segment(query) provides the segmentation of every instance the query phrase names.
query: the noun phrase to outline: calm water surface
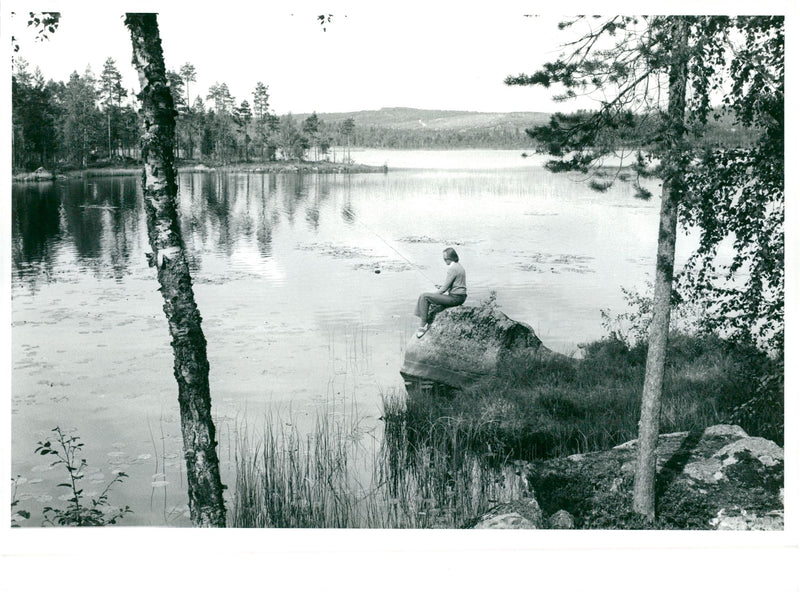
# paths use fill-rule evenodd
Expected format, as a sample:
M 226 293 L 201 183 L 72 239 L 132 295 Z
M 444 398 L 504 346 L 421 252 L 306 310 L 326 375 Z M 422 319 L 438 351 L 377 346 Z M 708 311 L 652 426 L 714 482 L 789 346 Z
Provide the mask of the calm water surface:
M 496 291 L 499 305 L 510 317 L 529 323 L 549 348 L 573 355 L 578 344 L 602 336 L 600 309 L 624 310 L 620 287 L 643 287 L 653 269 L 659 202 L 634 200 L 630 186 L 618 184 L 602 194 L 590 191 L 581 178 L 547 173 L 540 158 L 520 158 L 520 151 L 395 152 L 353 150 L 354 161 L 390 166 L 388 174 L 349 175 L 200 173 L 180 175 L 180 213 L 211 364 L 211 385 L 224 482 L 232 487 L 236 431 L 246 424 L 253 431 L 265 417 L 307 429 L 319 414 L 341 417 L 359 416 L 366 439 L 379 437 L 380 393 L 403 389 L 399 371 L 405 346 L 418 323 L 413 313 L 416 296 L 444 278 L 441 249 L 454 245 L 467 271 L 470 305 Z M 86 444 L 87 492 L 100 491 L 116 469 L 131 475 L 126 483 L 112 492 L 112 501 L 135 509 L 123 524 L 188 524 L 172 353 L 154 270 L 146 266 L 147 235 L 138 176 L 13 186 L 12 217 L 12 472 L 26 478 L 16 492 L 24 509 L 32 510 L 31 525 L 40 525 L 39 507 L 59 501 L 61 476 L 32 451 L 53 426 L 76 430 Z

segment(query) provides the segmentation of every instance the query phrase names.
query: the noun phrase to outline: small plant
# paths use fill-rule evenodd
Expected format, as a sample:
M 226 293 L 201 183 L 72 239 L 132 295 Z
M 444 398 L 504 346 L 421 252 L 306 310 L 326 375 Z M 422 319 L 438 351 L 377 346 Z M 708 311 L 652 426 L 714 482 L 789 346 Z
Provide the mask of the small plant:
M 12 512 L 11 517 L 11 527 L 20 527 L 19 521 L 30 519 L 30 512 L 20 509 L 14 510 L 18 505 L 20 500 L 17 499 L 17 493 L 18 485 L 25 482 L 25 479 L 18 474 L 16 478 L 12 478 L 12 485 L 11 508 Z
M 65 510 L 48 506 L 43 507 L 44 524 L 64 526 L 103 526 L 114 524 L 126 514 L 131 512 L 129 505 L 122 508 L 112 508 L 108 501 L 108 493 L 112 486 L 123 481 L 127 474 L 120 472 L 112 479 L 97 498 L 87 498 L 80 486 L 80 482 L 85 475 L 84 471 L 88 466 L 85 459 L 76 460 L 84 445 L 78 436 L 67 435 L 58 426 L 51 431 L 56 435 L 53 439 L 49 438 L 39 442 L 35 452 L 41 455 L 52 455 L 57 458 L 51 462 L 51 466 L 62 465 L 67 472 L 69 478 L 69 482 L 59 483 L 58 487 L 68 487 L 72 495 L 68 500 L 69 505 Z

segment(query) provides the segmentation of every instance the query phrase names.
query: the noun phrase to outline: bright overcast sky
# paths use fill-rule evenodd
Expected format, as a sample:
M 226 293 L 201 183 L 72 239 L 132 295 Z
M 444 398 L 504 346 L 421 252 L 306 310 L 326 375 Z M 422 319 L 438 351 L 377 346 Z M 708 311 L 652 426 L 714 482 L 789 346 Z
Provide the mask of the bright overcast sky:
M 337 11 L 324 32 L 315 17 L 321 10 L 302 9 L 303 3 L 195 3 L 190 6 L 176 2 L 161 2 L 157 9 L 167 67 L 175 70 L 188 61 L 197 68 L 197 81 L 191 86 L 204 94 L 213 82 L 226 82 L 237 101 L 252 100 L 252 91 L 258 80 L 269 86 L 274 112 L 336 112 L 398 107 L 484 111 L 553 111 L 550 92 L 537 88 L 506 87 L 502 82 L 507 75 L 533 71 L 544 61 L 559 56 L 557 17 L 527 17 L 520 7 L 484 8 L 457 11 L 433 8 L 409 9 L 407 3 L 356 3 Z M 114 58 L 128 88 L 138 87 L 130 61 L 130 41 L 122 20 L 123 4 L 108 3 L 88 10 L 85 3 L 56 3 L 63 14 L 59 29 L 48 41 L 35 43 L 25 25 L 30 4 L 18 2 L 10 8 L 17 11 L 10 28 L 20 41 L 20 53 L 32 66 L 39 66 L 47 79 L 67 80 L 73 70 L 82 74 L 88 64 L 98 76 L 107 57 Z
M 175 70 L 188 61 L 197 68 L 197 80 L 189 91 L 205 93 L 212 84 L 226 82 L 237 102 L 252 101 L 252 91 L 259 80 L 268 86 L 275 113 L 338 112 L 395 107 L 481 111 L 550 111 L 592 107 L 591 103 L 554 104 L 551 91 L 537 87 L 507 87 L 502 82 L 507 75 L 534 72 L 542 63 L 559 57 L 561 43 L 574 37 L 577 31 L 559 32 L 556 25 L 563 17 L 552 14 L 555 7 L 567 14 L 597 10 L 589 4 L 572 2 L 545 5 L 514 0 L 484 0 L 480 2 L 445 0 L 364 1 L 360 0 L 270 1 L 220 0 L 201 2 L 140 0 L 95 2 L 84 0 L 48 0 L 46 9 L 62 11 L 60 28 L 47 42 L 33 42 L 31 30 L 25 26 L 29 9 L 42 7 L 31 0 L 5 0 L 1 8 L 4 37 L 10 31 L 20 39 L 20 54 L 33 66 L 39 66 L 47 79 L 67 80 L 72 71 L 83 73 L 88 64 L 98 76 L 107 57 L 114 58 L 128 89 L 139 88 L 131 63 L 130 40 L 121 15 L 126 11 L 157 11 L 167 67 Z M 651 13 L 668 13 L 667 6 L 687 12 L 753 12 L 742 3 L 675 0 L 665 5 L 647 5 Z M 763 12 L 786 13 L 787 2 L 768 0 L 759 4 Z M 603 6 L 605 11 L 634 12 L 642 6 L 619 3 Z M 333 22 L 323 31 L 315 15 L 334 12 Z M 550 11 L 546 16 L 524 16 L 537 10 Z M 7 18 L 11 10 L 18 12 L 14 19 Z

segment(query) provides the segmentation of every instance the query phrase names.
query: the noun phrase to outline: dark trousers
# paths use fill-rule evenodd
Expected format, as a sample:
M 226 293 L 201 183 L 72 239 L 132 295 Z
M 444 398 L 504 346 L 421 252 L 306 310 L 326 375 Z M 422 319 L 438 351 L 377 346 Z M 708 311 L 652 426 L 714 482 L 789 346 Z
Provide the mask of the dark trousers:
M 427 323 L 432 322 L 432 317 L 430 314 L 430 307 L 432 304 L 439 305 L 443 309 L 458 306 L 464 303 L 466 299 L 466 295 L 453 295 L 427 292 L 420 295 L 416 306 L 415 315 Z

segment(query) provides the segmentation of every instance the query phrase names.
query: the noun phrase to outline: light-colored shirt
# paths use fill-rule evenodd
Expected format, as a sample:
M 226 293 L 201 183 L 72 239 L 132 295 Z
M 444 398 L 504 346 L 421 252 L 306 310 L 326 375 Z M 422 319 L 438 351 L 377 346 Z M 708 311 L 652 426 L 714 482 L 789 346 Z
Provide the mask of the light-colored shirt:
M 452 295 L 467 295 L 466 284 L 466 272 L 459 262 L 451 262 L 448 266 L 447 275 L 445 281 L 440 290 L 442 294 L 449 292 Z

